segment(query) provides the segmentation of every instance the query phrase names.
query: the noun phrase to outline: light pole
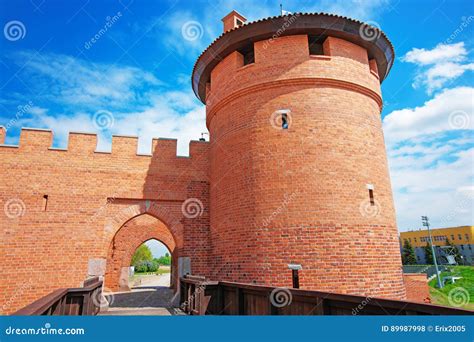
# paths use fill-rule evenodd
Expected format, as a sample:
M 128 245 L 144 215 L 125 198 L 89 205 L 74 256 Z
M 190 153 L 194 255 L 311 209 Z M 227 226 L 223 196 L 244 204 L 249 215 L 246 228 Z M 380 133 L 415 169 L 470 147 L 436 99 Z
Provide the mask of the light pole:
M 431 235 L 429 222 L 429 218 L 426 216 L 421 216 L 422 220 L 422 225 L 427 227 L 429 236 L 430 243 L 432 251 L 433 259 L 435 267 L 438 284 L 439 288 L 442 288 L 443 286 L 441 281 L 439 272 L 437 262 L 435 251 L 433 244 L 433 241 Z

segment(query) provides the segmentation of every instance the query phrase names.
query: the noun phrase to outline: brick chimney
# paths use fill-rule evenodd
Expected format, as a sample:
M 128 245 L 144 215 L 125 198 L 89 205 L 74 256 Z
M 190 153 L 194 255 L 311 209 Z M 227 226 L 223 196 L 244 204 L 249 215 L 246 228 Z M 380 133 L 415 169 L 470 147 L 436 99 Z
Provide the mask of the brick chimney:
M 5 127 L 1 126 L 0 127 L 0 145 L 5 143 L 6 130 Z
M 224 27 L 224 32 L 226 32 L 232 29 L 243 25 L 247 20 L 246 18 L 237 12 L 238 11 L 232 10 L 229 14 L 225 16 L 222 20 Z

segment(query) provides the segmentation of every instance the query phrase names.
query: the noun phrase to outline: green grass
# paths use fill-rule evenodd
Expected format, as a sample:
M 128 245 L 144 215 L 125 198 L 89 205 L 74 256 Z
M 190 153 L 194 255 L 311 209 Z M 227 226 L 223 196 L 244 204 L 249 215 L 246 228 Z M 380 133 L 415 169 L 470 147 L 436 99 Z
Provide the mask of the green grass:
M 155 273 L 159 275 L 160 275 L 168 273 L 170 273 L 170 269 L 157 269 L 159 270 Z
M 437 280 L 436 277 L 429 282 L 431 299 L 432 303 L 442 305 L 462 308 L 470 310 L 474 310 L 474 267 L 470 266 L 453 266 L 447 271 L 441 273 L 441 278 L 448 276 L 458 276 L 463 278 L 458 280 L 454 284 L 448 283 L 441 289 L 438 288 Z

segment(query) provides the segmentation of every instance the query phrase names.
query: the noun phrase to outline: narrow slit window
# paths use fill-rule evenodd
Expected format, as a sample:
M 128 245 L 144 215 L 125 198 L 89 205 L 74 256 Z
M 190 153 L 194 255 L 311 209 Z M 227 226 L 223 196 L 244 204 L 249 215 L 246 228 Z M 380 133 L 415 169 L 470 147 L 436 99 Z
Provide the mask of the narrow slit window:
M 48 195 L 43 195 L 43 211 L 46 211 L 47 210 L 48 200 Z
M 244 63 L 243 62 L 244 66 L 250 64 L 255 63 L 255 60 L 254 47 L 253 43 L 249 43 L 251 44 L 248 44 L 242 48 L 237 51 L 242 54 Z
M 282 118 L 282 129 L 288 129 L 289 126 L 288 121 L 288 115 L 287 113 L 283 113 L 281 114 Z
M 324 55 L 323 43 L 325 38 L 326 37 L 320 36 L 308 36 L 308 40 L 309 52 L 310 55 Z
M 373 207 L 375 204 L 374 196 L 373 192 L 373 189 L 369 189 L 369 195 L 370 203 Z

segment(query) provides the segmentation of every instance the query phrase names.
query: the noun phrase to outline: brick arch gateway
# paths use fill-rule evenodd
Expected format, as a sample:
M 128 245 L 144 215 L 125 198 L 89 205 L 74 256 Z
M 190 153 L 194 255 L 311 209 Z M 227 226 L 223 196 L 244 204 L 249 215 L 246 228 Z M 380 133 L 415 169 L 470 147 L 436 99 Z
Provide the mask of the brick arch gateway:
M 0 312 L 8 314 L 58 288 L 77 287 L 88 277 L 105 275 L 105 286 L 113 290 L 120 288 L 122 268 L 128 264 L 136 247 L 151 238 L 163 241 L 173 253 L 173 286 L 181 275 L 188 273 L 205 276 L 213 280 L 286 287 L 293 284 L 288 264 L 301 264 L 300 286 L 304 289 L 404 300 L 406 295 L 403 279 L 397 226 L 381 119 L 382 100 L 381 83 L 387 77 L 394 60 L 394 50 L 386 35 L 378 30 L 375 39 L 367 40 L 360 34 L 367 24 L 347 18 L 319 13 L 295 13 L 293 17 L 281 16 L 264 19 L 238 27 L 234 16 L 227 16 L 224 25 L 227 30 L 199 56 L 192 73 L 193 91 L 206 107 L 206 122 L 210 141 L 190 141 L 188 157 L 176 156 L 177 140 L 153 138 L 150 155 L 137 154 L 138 138 L 113 135 L 111 153 L 96 152 L 97 135 L 70 132 L 67 150 L 51 147 L 53 132 L 41 129 L 22 129 L 18 146 L 5 145 L 6 129 L 0 126 L 0 157 L 1 161 L 0 204 L 0 235 L 5 253 L 0 253 L 3 277 L 0 287 Z M 199 212 L 183 214 L 185 203 L 199 204 Z M 283 126 L 283 114 L 289 121 Z
M 107 257 L 105 277 L 105 286 L 108 290 L 115 291 L 126 291 L 130 290 L 128 283 L 129 281 L 129 268 L 133 254 L 139 246 L 147 241 L 154 239 L 163 243 L 170 252 L 172 259 L 170 282 L 172 288 L 177 288 L 176 266 L 180 248 L 177 247 L 176 239 L 171 231 L 165 223 L 159 219 L 147 213 L 144 213 L 131 219 L 122 225 L 116 233 L 111 242 L 107 253 Z

